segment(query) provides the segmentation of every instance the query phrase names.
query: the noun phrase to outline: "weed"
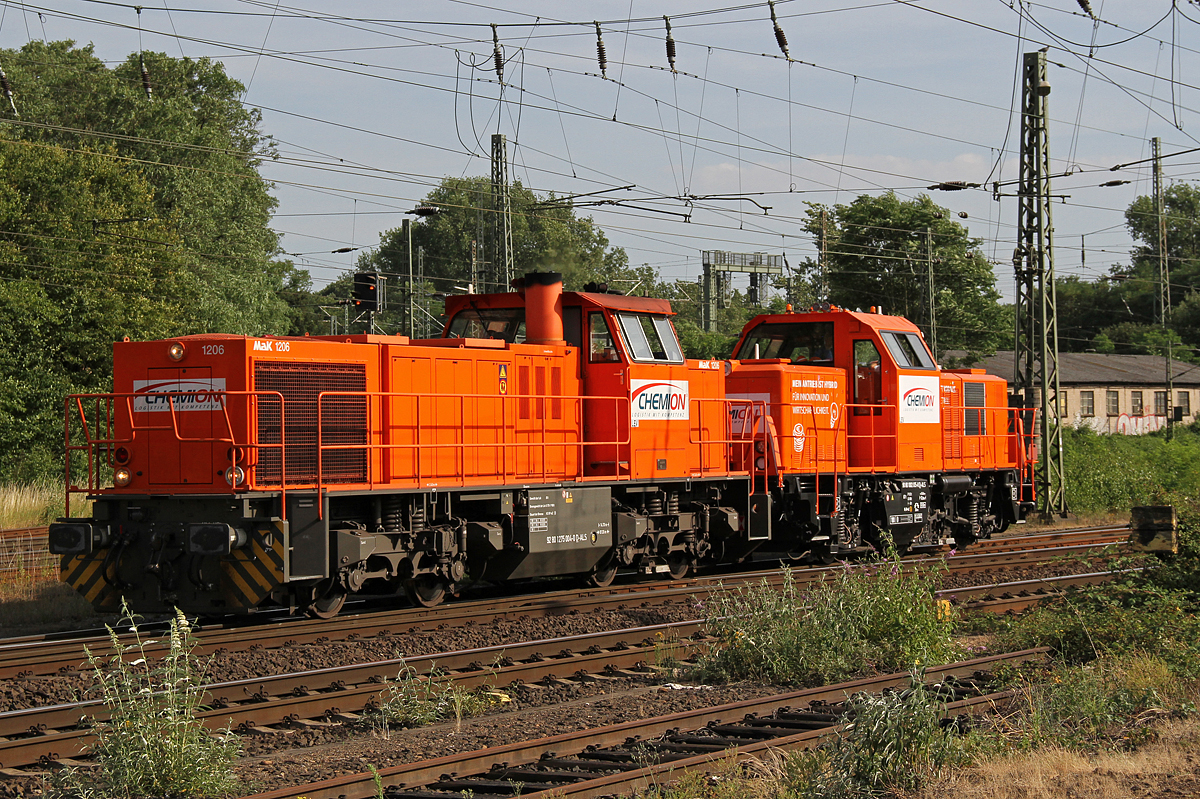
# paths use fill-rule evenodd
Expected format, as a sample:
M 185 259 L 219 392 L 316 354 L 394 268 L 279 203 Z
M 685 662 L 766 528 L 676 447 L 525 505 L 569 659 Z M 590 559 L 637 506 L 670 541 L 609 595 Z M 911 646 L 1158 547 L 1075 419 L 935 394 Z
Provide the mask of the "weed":
M 654 644 L 655 664 L 659 667 L 672 670 L 678 669 L 682 664 L 679 654 L 681 649 L 681 643 L 675 634 L 667 636 L 661 631 L 655 633 Z
M 964 751 L 960 740 L 951 727 L 943 728 L 941 722 L 943 707 L 924 685 L 919 675 L 915 675 L 911 689 L 895 694 L 854 696 L 850 701 L 849 716 L 851 721 L 836 740 L 815 750 L 801 753 L 785 761 L 783 780 L 799 797 L 868 797 L 914 790 L 945 767 L 964 760 Z
M 1200 619 L 1196 614 L 1200 607 L 1200 596 L 1195 591 L 1161 586 L 1153 573 L 1104 585 L 1084 587 L 1058 600 L 1047 602 L 1011 621 L 1008 629 L 1001 634 L 1009 647 L 1050 646 L 1067 664 L 1084 664 L 1102 655 L 1121 656 L 1153 650 L 1179 677 L 1190 678 L 1200 677 Z
M 776 797 L 780 796 L 770 775 L 761 773 L 762 769 L 755 767 L 761 763 L 753 760 L 746 764 L 739 763 L 737 758 L 731 755 L 714 762 L 705 772 L 696 770 L 671 773 L 662 784 L 656 784 L 635 795 L 640 799 L 744 799 Z
M 421 675 L 406 664 L 380 695 L 378 704 L 370 714 L 372 722 L 382 729 L 385 736 L 392 727 L 418 727 L 453 717 L 459 726 L 465 718 L 477 715 L 490 707 L 494 700 L 488 692 L 468 689 L 455 684 L 445 673 L 435 668 L 427 675 Z
M 368 769 L 372 776 L 375 788 L 375 799 L 384 799 L 384 790 L 382 778 L 377 768 L 372 764 L 368 764 Z
M 706 604 L 708 629 L 720 642 L 701 662 L 701 673 L 713 679 L 760 679 L 809 685 L 836 682 L 874 671 L 900 671 L 924 664 L 951 661 L 958 653 L 951 636 L 955 623 L 953 611 L 934 602 L 938 574 L 919 570 L 893 557 L 862 566 L 845 565 L 831 580 L 812 587 L 802 595 L 790 571 L 785 571 L 779 590 L 764 582 L 736 590 L 715 593 Z
M 214 796 L 233 790 L 238 783 L 230 768 L 240 752 L 240 740 L 227 731 L 214 737 L 195 716 L 202 707 L 204 668 L 194 654 L 195 641 L 186 618 L 179 612 L 170 624 L 168 651 L 156 661 L 147 656 L 147 649 L 157 642 L 143 638 L 128 607 L 122 607 L 122 624 L 130 627 L 135 643 L 124 645 L 112 627 L 108 627 L 112 650 L 106 658 L 87 652 L 98 690 L 111 717 L 95 726 L 96 743 L 91 748 L 97 767 L 91 770 L 63 769 L 52 789 L 58 796 L 89 799 L 93 797 Z

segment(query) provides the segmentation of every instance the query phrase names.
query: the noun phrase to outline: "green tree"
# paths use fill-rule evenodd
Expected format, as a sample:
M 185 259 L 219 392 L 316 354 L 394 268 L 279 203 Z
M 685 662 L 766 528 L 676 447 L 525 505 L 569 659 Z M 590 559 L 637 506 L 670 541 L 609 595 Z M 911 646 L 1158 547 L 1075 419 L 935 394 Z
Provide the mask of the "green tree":
M 73 392 L 110 391 L 111 343 L 127 335 L 136 338 L 162 337 L 179 331 L 179 304 L 171 299 L 186 262 L 176 247 L 176 233 L 169 226 L 153 220 L 122 223 L 117 234 L 109 220 L 148 219 L 154 214 L 152 191 L 136 170 L 107 152 L 69 149 L 26 140 L 13 140 L 0 131 L 0 476 L 25 480 L 45 473 L 61 460 L 63 395 Z
M 1200 189 L 1189 183 L 1176 183 L 1165 188 L 1163 193 L 1167 264 L 1169 270 L 1173 305 L 1179 304 L 1189 292 L 1200 290 Z M 1158 219 L 1153 196 L 1138 196 L 1125 211 L 1127 229 L 1137 244 L 1131 253 L 1132 263 L 1128 269 L 1114 269 L 1127 275 L 1122 291 L 1133 310 L 1140 318 L 1134 321 L 1154 322 L 1159 286 L 1159 272 Z
M 929 339 L 928 258 L 932 257 L 938 352 L 955 349 L 984 354 L 1011 342 L 1010 316 L 1000 304 L 992 267 L 979 249 L 982 240 L 970 238 L 963 227 L 950 219 L 951 214 L 924 195 L 906 202 L 890 192 L 877 197 L 862 195 L 848 205 L 809 205 L 805 226 L 814 236 L 826 235 L 826 275 L 829 302 L 854 309 L 880 305 L 885 312 L 905 316 L 921 327 Z M 811 282 L 817 279 L 815 262 L 809 261 L 801 267 Z
M 579 217 L 570 203 L 556 200 L 553 195 L 540 197 L 517 181 L 510 186 L 513 278 L 538 269 L 562 272 L 566 290 L 582 290 L 587 283 L 605 282 L 615 289 L 640 293 L 656 290 L 656 274 L 648 267 L 630 267 L 624 249 L 610 246 L 606 236 L 590 217 Z M 414 220 L 410 228 L 414 264 L 422 248 L 426 286 L 417 288 L 417 297 L 459 292 L 471 281 L 472 245 L 477 263 L 489 259 L 492 219 L 491 181 L 487 177 L 447 178 L 424 199 L 421 205 L 436 208 L 439 213 Z M 378 248 L 359 258 L 358 269 L 388 273 L 391 311 L 384 319 L 395 323 L 398 308 L 406 303 L 409 246 L 402 226 L 383 232 Z M 498 291 L 495 286 L 475 286 L 475 291 Z
M 1126 309 L 1118 282 L 1106 279 L 1094 281 L 1084 281 L 1075 276 L 1056 280 L 1057 316 L 1060 350 L 1066 352 L 1082 352 L 1088 349 L 1097 349 L 1096 338 L 1105 328 L 1130 320 L 1130 312 Z
M 207 59 L 172 58 L 160 53 L 143 54 L 154 96 L 147 98 L 142 82 L 141 59 L 136 53 L 111 70 L 94 55 L 91 46 L 75 47 L 74 42 L 31 42 L 18 51 L 0 51 L 22 118 L 10 127 L 16 139 L 76 151 L 106 149 L 109 157 L 126 162 L 149 185 L 151 202 L 141 215 L 168 227 L 187 265 L 172 286 L 180 321 L 189 332 L 217 331 L 238 333 L 287 332 L 290 312 L 279 295 L 291 265 L 277 260 L 278 238 L 269 225 L 274 204 L 269 183 L 257 172 L 261 161 L 274 155 L 270 139 L 260 134 L 260 112 L 242 106 L 243 85 L 227 76 L 220 64 Z M 136 237 L 135 223 L 108 223 L 106 234 L 112 239 Z
M 1098 333 L 1093 341 L 1093 349 L 1101 353 L 1132 354 L 1152 354 L 1165 356 L 1169 339 L 1172 349 L 1172 359 L 1196 362 L 1196 357 L 1189 347 L 1185 347 L 1175 331 L 1155 325 L 1149 325 L 1130 322 L 1124 322 L 1104 328 Z

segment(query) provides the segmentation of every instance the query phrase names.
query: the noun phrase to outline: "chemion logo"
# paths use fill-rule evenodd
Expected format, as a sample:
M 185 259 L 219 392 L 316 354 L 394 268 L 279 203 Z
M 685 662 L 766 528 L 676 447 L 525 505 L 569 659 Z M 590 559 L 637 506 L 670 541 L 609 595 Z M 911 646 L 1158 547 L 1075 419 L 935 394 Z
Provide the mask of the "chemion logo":
M 899 380 L 900 397 L 899 408 L 899 423 L 904 424 L 916 423 L 935 424 L 940 422 L 940 406 L 939 402 L 940 386 L 940 379 L 934 376 L 900 375 Z
M 632 420 L 672 419 L 689 420 L 690 403 L 689 398 L 689 386 L 688 381 L 632 380 L 631 388 Z
M 222 402 L 226 382 L 224 377 L 200 380 L 133 380 L 133 388 L 135 395 L 133 411 L 138 412 L 167 412 L 173 408 L 176 412 L 218 410 L 223 407 Z
M 908 390 L 904 396 L 904 404 L 909 408 L 923 408 L 936 406 L 936 399 L 933 394 L 924 388 L 919 387 Z

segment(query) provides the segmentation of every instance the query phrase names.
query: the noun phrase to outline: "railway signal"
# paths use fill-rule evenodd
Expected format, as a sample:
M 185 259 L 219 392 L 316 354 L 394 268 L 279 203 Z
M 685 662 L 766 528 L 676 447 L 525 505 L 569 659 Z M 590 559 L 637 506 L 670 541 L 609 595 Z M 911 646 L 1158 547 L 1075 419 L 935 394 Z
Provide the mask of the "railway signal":
M 378 290 L 379 274 L 375 272 L 363 272 L 354 274 L 352 296 L 355 309 L 361 311 L 378 312 L 381 308 L 381 298 Z

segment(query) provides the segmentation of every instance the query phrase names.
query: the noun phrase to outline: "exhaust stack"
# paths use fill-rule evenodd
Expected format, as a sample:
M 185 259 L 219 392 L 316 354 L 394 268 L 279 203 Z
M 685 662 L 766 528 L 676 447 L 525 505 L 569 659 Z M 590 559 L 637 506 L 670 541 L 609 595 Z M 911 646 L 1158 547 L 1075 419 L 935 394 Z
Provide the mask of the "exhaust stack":
M 526 311 L 526 343 L 534 344 L 565 345 L 562 300 L 562 274 L 557 272 L 530 272 L 524 277 L 524 292 Z

